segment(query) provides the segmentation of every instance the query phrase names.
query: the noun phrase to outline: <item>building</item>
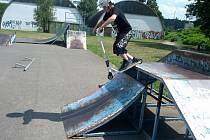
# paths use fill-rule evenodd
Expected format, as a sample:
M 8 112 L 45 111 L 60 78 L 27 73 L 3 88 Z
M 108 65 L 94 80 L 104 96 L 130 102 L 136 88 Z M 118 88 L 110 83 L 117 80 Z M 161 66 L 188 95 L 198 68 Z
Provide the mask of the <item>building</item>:
M 34 19 L 34 11 L 36 7 L 36 0 L 13 0 L 7 8 L 2 18 L 1 25 L 1 29 L 23 30 L 32 31 L 37 31 L 38 28 L 37 25 L 36 21 Z M 73 24 L 80 25 L 84 24 L 83 23 L 83 19 L 79 12 L 73 4 L 68 0 L 54 0 L 54 14 L 55 20 L 51 22 L 63 23 L 66 22 Z
M 81 0 L 70 0 L 76 7 L 80 4 Z
M 10 0 L 0 0 L 0 3 L 10 3 L 12 1 Z
M 136 38 L 150 38 L 159 39 L 163 37 L 164 36 L 163 27 L 160 18 L 156 15 L 154 11 L 146 5 L 144 3 L 136 1 L 123 1 L 125 0 L 115 3 L 115 6 L 122 10 L 125 14 L 125 15 L 132 27 L 135 39 Z M 102 10 L 88 20 L 90 21 L 88 22 L 90 27 L 94 27 L 97 22 L 102 18 L 104 14 Z

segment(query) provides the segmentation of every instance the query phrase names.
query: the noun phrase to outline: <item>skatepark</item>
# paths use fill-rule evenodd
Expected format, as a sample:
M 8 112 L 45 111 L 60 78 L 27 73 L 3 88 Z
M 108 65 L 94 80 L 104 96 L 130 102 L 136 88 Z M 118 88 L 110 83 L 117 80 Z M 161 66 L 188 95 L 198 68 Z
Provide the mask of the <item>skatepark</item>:
M 209 57 L 189 52 L 180 51 L 176 51 L 163 58 L 162 62 L 146 63 L 141 64 L 121 74 L 117 74 L 111 82 L 107 78 L 107 72 L 103 60 L 88 50 L 74 49 L 68 49 L 55 45 L 46 45 L 16 43 L 9 47 L 4 46 L 0 48 L 1 72 L 0 84 L 1 90 L 1 139 L 38 139 L 64 139 L 82 135 L 86 139 L 155 139 L 156 135 L 160 139 L 190 139 L 193 137 L 199 139 L 207 139 L 209 134 L 205 131 L 209 117 L 199 116 L 204 113 L 208 115 L 206 110 L 201 110 L 208 104 L 209 77 L 204 75 L 208 73 L 208 67 Z M 161 81 L 158 97 L 159 103 L 149 96 L 151 85 L 156 79 Z M 170 91 L 173 101 L 173 105 L 165 102 L 161 95 L 164 85 Z M 16 66 L 16 63 L 26 64 L 30 63 L 24 58 L 36 58 L 26 72 L 22 67 Z M 168 122 L 163 120 L 168 118 L 159 115 L 174 115 L 178 118 Z M 195 103 L 199 103 L 199 109 L 194 113 Z M 106 83 L 100 90 L 97 85 L 102 83 Z M 193 67 L 198 67 L 195 72 L 188 70 Z M 186 127 L 189 132 L 189 138 L 185 136 Z M 197 63 L 195 62 L 202 58 L 201 62 Z M 154 104 L 148 104 L 151 100 Z M 202 137 L 205 133 L 207 137 Z M 162 110 L 160 114 L 160 106 Z M 164 101 L 161 104 L 160 100 Z M 149 118 L 153 120 L 148 121 Z M 131 116 L 127 118 L 123 117 Z
M 156 50 L 158 61 L 146 61 L 142 58 L 142 63 L 135 64 L 123 71 L 119 71 L 109 64 L 109 58 L 106 54 L 109 48 L 104 47 L 105 41 L 110 42 L 111 37 L 103 37 L 108 33 L 103 29 L 103 33 L 96 31 L 96 36 L 90 36 L 86 37 L 86 31 L 75 31 L 70 29 L 70 23 L 64 23 L 61 29 L 59 29 L 55 35 L 45 39 L 35 39 L 24 37 L 22 38 L 16 37 L 16 33 L 9 35 L 0 34 L 0 115 L 0 139 L 5 140 L 15 139 L 16 140 L 51 140 L 76 139 L 99 140 L 194 140 L 210 140 L 210 112 L 208 108 L 210 99 L 210 55 L 187 50 L 175 49 L 169 48 L 147 45 L 150 50 L 153 46 Z M 151 31 L 162 39 L 162 26 L 158 27 L 158 31 L 154 33 L 155 23 L 161 25 L 158 17 L 150 10 L 142 10 L 142 11 L 151 11 L 147 13 L 138 13 L 132 23 L 132 27 L 137 23 L 146 23 L 141 27 L 148 25 L 148 32 Z M 132 40 L 134 45 L 140 48 L 137 39 L 145 37 L 143 31 L 138 33 L 138 37 Z M 101 57 L 95 52 L 91 50 L 91 47 L 99 47 L 101 52 Z M 117 4 L 123 9 L 124 5 L 129 4 L 135 5 L 135 2 L 126 2 Z M 92 22 L 96 23 L 98 19 L 102 15 L 94 16 Z M 160 55 L 158 49 L 169 52 L 165 55 Z M 138 4 L 136 8 L 145 7 L 145 4 Z M 136 12 L 134 11 L 133 15 L 129 15 L 130 21 Z M 85 39 L 91 40 L 91 46 Z M 143 53 L 134 49 L 132 52 Z M 149 17 L 144 19 L 139 17 L 144 17 L 145 15 Z M 56 42 L 62 42 L 62 46 Z M 150 55 L 149 52 L 143 54 Z M 153 38 L 157 37 L 152 34 Z
M 1 76 L 0 80 L 1 94 L 0 100 L 1 107 L 0 112 L 1 116 L 0 120 L 1 124 L 0 131 L 1 129 L 0 139 L 14 139 L 18 140 L 29 139 L 46 139 L 66 139 L 63 127 L 62 121 L 59 119 L 61 110 L 59 109 L 64 105 L 76 101 L 84 97 L 89 95 L 96 90 L 96 84 L 105 82 L 106 79 L 105 74 L 104 63 L 95 55 L 87 51 L 81 50 L 72 50 L 70 51 L 65 48 L 56 46 L 44 45 L 22 44 L 16 44 L 11 47 L 1 47 L 0 50 Z M 14 64 L 18 62 L 23 64 L 28 62 L 24 60 L 24 57 L 31 57 L 36 59 L 27 71 L 24 72 L 22 67 L 16 69 Z M 93 70 L 92 67 L 96 67 Z

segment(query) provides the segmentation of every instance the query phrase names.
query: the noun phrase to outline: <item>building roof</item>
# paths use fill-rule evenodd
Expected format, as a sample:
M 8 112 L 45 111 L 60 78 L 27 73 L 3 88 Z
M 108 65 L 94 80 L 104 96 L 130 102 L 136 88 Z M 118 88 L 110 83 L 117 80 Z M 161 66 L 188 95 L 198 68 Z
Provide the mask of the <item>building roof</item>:
M 153 10 L 143 3 L 142 2 L 134 1 L 121 1 L 117 3 L 116 2 L 115 7 L 117 7 L 123 11 L 124 13 L 129 14 L 141 15 L 146 16 L 150 16 L 157 17 L 157 16 Z M 94 27 L 104 12 L 102 11 L 100 11 L 93 16 L 89 18 L 88 22 L 88 26 L 90 27 Z
M 57 6 L 66 7 L 75 8 L 74 4 L 73 4 L 68 0 L 52 0 L 54 1 L 54 5 Z M 12 0 L 12 2 L 16 2 L 27 3 L 38 3 L 36 1 L 38 0 Z
M 122 1 L 117 3 L 116 2 L 115 6 L 122 10 L 124 13 L 131 14 L 141 15 L 150 16 L 157 16 L 153 10 L 143 3 L 142 2 L 134 1 Z

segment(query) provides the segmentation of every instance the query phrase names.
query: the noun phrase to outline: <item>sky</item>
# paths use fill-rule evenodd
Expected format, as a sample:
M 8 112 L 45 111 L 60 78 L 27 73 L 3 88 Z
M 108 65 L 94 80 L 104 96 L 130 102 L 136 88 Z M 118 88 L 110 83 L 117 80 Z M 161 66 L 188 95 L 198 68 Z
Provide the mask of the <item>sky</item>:
M 185 17 L 186 10 L 185 6 L 190 3 L 188 0 L 156 0 L 158 4 L 159 8 L 160 12 L 161 10 L 163 17 L 164 15 L 164 18 L 172 19 L 177 18 L 182 20 L 186 20 L 186 15 Z M 122 0 L 113 0 L 115 3 L 120 1 Z
M 161 11 L 163 16 L 165 17 L 163 18 L 171 18 L 169 19 L 177 18 L 182 20 L 186 20 L 186 15 L 185 17 L 186 11 L 185 5 L 186 7 L 186 5 L 192 3 L 187 0 L 157 0 L 158 6 L 159 6 L 159 10 Z

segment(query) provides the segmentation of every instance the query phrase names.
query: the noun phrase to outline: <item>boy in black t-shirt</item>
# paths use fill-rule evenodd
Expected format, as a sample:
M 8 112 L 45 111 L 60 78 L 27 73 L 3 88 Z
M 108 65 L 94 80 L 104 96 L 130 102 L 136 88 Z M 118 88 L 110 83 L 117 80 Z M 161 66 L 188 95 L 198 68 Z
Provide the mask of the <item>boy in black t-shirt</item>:
M 115 30 L 117 33 L 116 39 L 113 45 L 113 53 L 117 55 L 118 57 L 119 55 L 123 58 L 123 62 L 119 70 L 121 70 L 120 71 L 125 69 L 130 65 L 139 61 L 141 59 L 138 59 L 130 55 L 126 49 L 128 42 L 131 39 L 132 35 L 132 28 L 128 21 L 127 20 L 124 14 L 121 10 L 116 7 L 114 7 L 113 2 L 112 4 L 111 0 L 99 0 L 99 7 L 104 8 L 102 9 L 106 12 L 104 16 L 102 21 L 98 22 L 98 24 L 94 27 L 93 32 L 99 31 L 103 30 L 103 28 L 110 24 L 112 24 L 112 26 Z

